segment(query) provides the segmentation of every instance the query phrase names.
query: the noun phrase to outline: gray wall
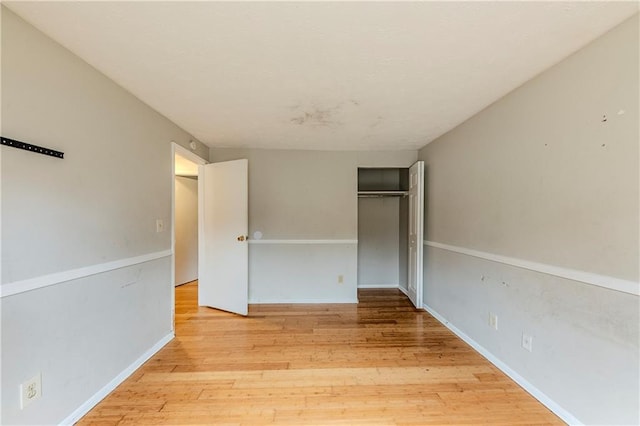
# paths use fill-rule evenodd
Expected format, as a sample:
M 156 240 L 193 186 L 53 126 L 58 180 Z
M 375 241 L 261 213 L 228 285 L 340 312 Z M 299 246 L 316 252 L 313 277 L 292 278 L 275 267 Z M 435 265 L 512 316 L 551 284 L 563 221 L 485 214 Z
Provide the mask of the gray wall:
M 252 239 L 255 231 L 260 231 L 264 235 L 261 241 L 250 240 L 249 261 L 249 298 L 251 303 L 286 302 L 355 302 L 357 295 L 357 167 L 408 167 L 417 160 L 417 151 L 379 152 L 231 149 L 210 149 L 210 161 L 215 162 L 245 158 L 249 159 L 249 234 Z M 343 283 L 339 282 L 339 275 L 343 275 Z
M 578 420 L 590 424 L 639 424 L 639 313 L 638 296 L 505 264 L 490 257 L 497 255 L 624 280 L 638 281 L 639 112 L 638 15 L 526 84 L 420 151 L 419 156 L 426 163 L 426 240 L 438 243 L 425 249 L 424 302 L 430 308 Z M 523 331 L 534 336 L 532 353 L 520 348 Z M 499 315 L 499 329 L 495 331 L 488 326 L 489 311 Z M 458 249 L 473 249 L 482 255 L 472 257 Z
M 176 286 L 182 284 L 196 280 L 198 276 L 198 184 L 197 177 L 175 176 L 175 282 Z
M 101 74 L 3 7 L 2 19 L 2 135 L 63 151 L 66 157 L 62 160 L 5 147 L 1 148 L 2 230 L 2 424 L 54 424 L 62 421 L 155 344 L 171 334 L 171 255 L 84 277 L 106 263 L 170 251 L 171 181 L 172 177 L 170 139 L 188 147 L 190 136 Z M 43 396 L 21 411 L 19 407 L 19 384 L 41 372 Z M 25 283 L 48 282 L 72 269 L 83 277 L 30 291 L 19 291 Z M 156 219 L 163 219 L 166 232 L 156 233 Z
M 400 240 L 399 231 L 400 226 L 399 209 L 399 197 L 387 197 L 383 198 L 358 198 L 358 287 L 390 287 L 397 286 L 400 273 L 399 254 L 399 244 Z

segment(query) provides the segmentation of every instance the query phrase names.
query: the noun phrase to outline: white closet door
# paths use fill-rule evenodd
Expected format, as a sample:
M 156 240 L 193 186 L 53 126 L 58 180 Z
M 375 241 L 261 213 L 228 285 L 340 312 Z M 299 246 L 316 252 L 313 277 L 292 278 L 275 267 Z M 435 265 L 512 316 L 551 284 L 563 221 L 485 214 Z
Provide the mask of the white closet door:
M 424 210 L 424 161 L 418 161 L 409 169 L 409 249 L 408 282 L 408 296 L 416 308 L 423 309 L 422 297 L 423 283 L 423 232 Z

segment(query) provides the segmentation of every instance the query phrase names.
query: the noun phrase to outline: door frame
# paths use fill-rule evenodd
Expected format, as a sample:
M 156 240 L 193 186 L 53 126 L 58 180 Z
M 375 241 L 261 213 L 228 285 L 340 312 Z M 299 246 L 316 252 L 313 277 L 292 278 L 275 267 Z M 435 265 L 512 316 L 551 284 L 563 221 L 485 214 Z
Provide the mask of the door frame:
M 170 281 L 171 289 L 171 302 L 170 306 L 171 312 L 171 331 L 175 333 L 175 200 L 175 155 L 178 154 L 199 165 L 203 165 L 209 162 L 172 140 L 171 143 L 171 222 L 170 226 L 171 238 L 171 277 Z

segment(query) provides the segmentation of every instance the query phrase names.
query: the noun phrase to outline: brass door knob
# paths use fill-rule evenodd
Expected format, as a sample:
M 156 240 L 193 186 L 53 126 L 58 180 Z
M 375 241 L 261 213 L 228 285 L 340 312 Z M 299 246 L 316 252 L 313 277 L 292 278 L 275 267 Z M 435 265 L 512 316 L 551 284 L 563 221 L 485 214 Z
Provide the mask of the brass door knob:
M 241 235 L 242 236 L 238 236 L 237 239 L 239 241 L 245 241 L 245 236 Z

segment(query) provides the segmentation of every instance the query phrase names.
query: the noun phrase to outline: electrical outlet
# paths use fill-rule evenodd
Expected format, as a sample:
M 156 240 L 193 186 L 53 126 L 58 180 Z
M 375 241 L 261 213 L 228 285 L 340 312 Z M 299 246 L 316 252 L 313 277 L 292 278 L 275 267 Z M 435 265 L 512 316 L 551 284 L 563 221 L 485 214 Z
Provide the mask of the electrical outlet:
M 338 275 L 337 280 L 338 284 L 343 284 L 344 282 L 344 276 L 342 275 Z
M 489 324 L 493 329 L 498 330 L 498 318 L 496 314 L 491 312 L 489 314 Z
M 164 224 L 162 219 L 157 219 L 156 222 L 156 232 L 159 233 L 164 231 Z
M 527 351 L 532 352 L 533 337 L 530 335 L 523 333 L 522 336 L 522 347 L 527 350 Z
M 20 385 L 20 406 L 22 410 L 29 405 L 33 401 L 41 397 L 42 395 L 41 374 L 38 374 Z

